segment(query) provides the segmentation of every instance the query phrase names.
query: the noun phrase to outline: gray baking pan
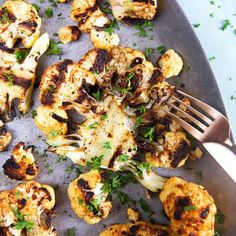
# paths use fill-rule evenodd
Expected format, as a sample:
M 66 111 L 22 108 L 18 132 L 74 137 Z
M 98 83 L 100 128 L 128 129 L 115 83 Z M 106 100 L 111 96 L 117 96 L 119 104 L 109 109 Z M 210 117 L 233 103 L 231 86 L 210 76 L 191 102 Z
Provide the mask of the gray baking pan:
M 160 45 L 166 45 L 167 48 L 172 48 L 182 55 L 185 63 L 185 69 L 181 74 L 179 78 L 174 78 L 168 82 L 177 85 L 185 84 L 182 90 L 206 102 L 225 114 L 224 106 L 215 80 L 203 51 L 189 23 L 175 0 L 162 0 L 159 5 L 158 14 L 154 22 L 153 31 L 149 33 L 149 38 L 141 38 L 137 36 L 137 30 L 133 27 L 124 25 L 120 23 L 120 30 L 116 32 L 120 35 L 121 45 L 135 48 L 143 50 L 147 47 L 157 48 Z M 89 225 L 75 215 L 71 209 L 67 194 L 68 183 L 74 179 L 76 175 L 75 173 L 69 174 L 65 172 L 66 167 L 72 165 L 70 160 L 57 164 L 55 155 L 49 154 L 47 158 L 43 157 L 37 156 L 37 161 L 40 168 L 40 173 L 36 180 L 41 183 L 45 183 L 56 187 L 56 200 L 55 217 L 52 222 L 60 235 L 65 235 L 65 230 L 70 227 L 76 227 L 76 235 L 83 236 L 93 236 L 97 235 L 107 226 L 114 223 L 123 223 L 128 222 L 126 215 L 127 205 L 120 206 L 115 198 L 112 210 L 108 217 L 100 223 L 96 225 Z M 185 166 L 193 168 L 193 170 L 186 170 L 186 168 L 181 168 L 174 170 L 159 170 L 159 173 L 165 176 L 181 176 L 185 179 L 203 185 L 210 193 L 214 198 L 217 206 L 225 215 L 225 222 L 221 225 L 216 225 L 217 230 L 225 236 L 232 236 L 236 235 L 236 191 L 235 184 L 215 161 L 209 155 L 205 153 L 202 159 L 195 161 L 188 161 Z M 13 135 L 13 140 L 7 151 L 1 153 L 0 166 L 10 157 L 10 149 L 20 141 L 23 141 L 30 145 L 34 144 L 40 154 L 46 147 L 41 132 L 35 127 L 30 111 L 27 116 L 18 118 L 7 124 Z M 92 47 L 88 34 L 83 34 L 79 41 L 66 45 L 62 45 L 63 53 L 62 57 L 44 55 L 41 59 L 37 73 L 39 79 L 44 69 L 49 65 L 65 58 L 73 59 L 74 61 L 78 61 L 86 51 Z M 50 19 L 43 18 L 42 32 L 49 32 L 51 37 L 61 26 L 73 25 L 77 24 L 69 19 L 70 3 L 65 4 L 58 4 L 58 8 L 53 8 L 54 13 L 54 17 Z M 151 207 L 156 213 L 153 218 L 160 223 L 169 223 L 160 213 L 161 209 L 161 205 L 157 196 L 151 200 L 147 200 Z M 135 184 L 127 187 L 126 190 L 133 199 L 145 198 L 145 190 L 139 185 Z M 18 181 L 13 181 L 4 176 L 2 168 L 0 170 L 1 190 L 11 188 L 17 185 Z M 38 89 L 36 87 L 33 98 L 34 104 L 32 110 L 38 106 Z M 50 4 L 48 1 L 40 5 L 39 1 L 35 1 L 41 8 L 41 16 Z M 153 63 L 158 58 L 159 54 L 156 52 L 150 59 Z M 47 163 L 51 165 L 54 173 L 48 174 Z M 202 172 L 202 177 L 198 174 L 200 169 Z M 141 215 L 145 219 L 146 215 Z

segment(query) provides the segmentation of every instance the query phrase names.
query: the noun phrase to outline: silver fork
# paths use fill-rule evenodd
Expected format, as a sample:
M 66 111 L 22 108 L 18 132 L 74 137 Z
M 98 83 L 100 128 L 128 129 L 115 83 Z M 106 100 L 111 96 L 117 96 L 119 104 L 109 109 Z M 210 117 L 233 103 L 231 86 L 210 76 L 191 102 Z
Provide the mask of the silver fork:
M 166 109 L 165 111 L 172 119 L 176 121 L 190 134 L 198 140 L 203 143 L 204 146 L 208 151 L 223 168 L 233 179 L 236 183 L 236 157 L 234 153 L 223 145 L 233 146 L 233 143 L 230 138 L 230 126 L 227 118 L 218 111 L 210 106 L 199 100 L 177 89 L 176 93 L 185 97 L 189 100 L 191 104 L 198 108 L 197 109 L 184 103 L 181 99 L 173 95 L 166 103 L 172 108 L 171 111 L 178 111 L 179 116 Z M 190 112 L 186 112 L 178 107 L 176 104 L 180 104 L 184 106 Z M 180 118 L 184 117 L 188 119 Z

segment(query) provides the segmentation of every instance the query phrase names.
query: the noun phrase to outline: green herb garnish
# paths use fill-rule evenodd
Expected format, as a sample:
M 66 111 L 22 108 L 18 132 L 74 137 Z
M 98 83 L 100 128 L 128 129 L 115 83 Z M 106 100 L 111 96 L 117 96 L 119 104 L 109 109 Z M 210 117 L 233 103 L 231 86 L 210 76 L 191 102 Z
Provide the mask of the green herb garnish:
M 197 28 L 201 25 L 198 23 L 197 23 L 192 25 L 196 28 Z
M 45 12 L 45 16 L 46 18 L 50 18 L 53 17 L 53 12 L 52 8 L 46 8 Z
M 219 210 L 217 210 L 217 212 L 215 216 L 215 220 L 217 224 L 223 224 L 225 219 L 225 215 Z
M 114 33 L 114 29 L 118 29 L 119 31 L 120 28 L 116 19 L 114 19 L 110 25 L 109 27 L 102 29 L 110 35 L 112 35 Z
M 25 220 L 25 216 L 16 208 L 13 208 L 13 212 L 16 218 L 17 218 L 17 223 L 16 221 L 15 227 L 17 230 L 21 230 L 25 229 L 25 230 L 30 232 L 30 230 L 31 232 L 34 226 L 34 222 L 32 222 Z
M 146 57 L 147 57 L 153 54 L 154 53 L 154 49 L 152 48 L 146 48 L 144 53 Z
M 112 149 L 111 142 L 107 141 L 105 143 L 104 141 L 102 148 L 108 149 Z
M 99 168 L 101 165 L 101 163 L 104 157 L 104 155 L 100 155 L 102 156 L 96 156 L 91 158 L 91 160 L 86 162 L 86 166 L 91 169 L 99 169 Z
M 62 52 L 61 48 L 57 45 L 61 42 L 55 42 L 55 41 L 51 39 L 50 42 L 49 46 L 48 51 L 47 51 L 49 55 L 57 55 L 62 54 Z
M 162 46 L 157 47 L 157 51 L 161 54 L 164 54 L 166 51 L 166 46 L 164 45 L 160 45 Z
M 152 127 L 148 129 L 143 135 L 144 137 L 150 139 L 148 140 L 153 141 L 155 132 L 155 127 Z
M 39 14 L 40 8 L 40 6 L 34 3 L 34 4 L 31 5 L 36 9 L 36 10 Z
M 88 126 L 88 129 L 96 129 L 98 126 L 98 122 L 95 122 L 91 124 Z
M 184 211 L 193 211 L 197 209 L 197 207 L 193 205 L 189 205 L 191 206 L 186 206 L 184 207 Z
M 145 37 L 149 36 L 147 34 L 147 30 L 150 31 L 152 31 L 152 27 L 153 25 L 151 21 L 147 21 L 147 19 L 143 24 L 139 24 L 135 25 L 135 29 L 139 30 L 140 31 L 136 34 L 141 37 Z
M 75 227 L 71 228 L 67 228 L 65 232 L 66 236 L 76 236 L 76 231 Z
M 231 26 L 230 20 L 226 19 L 225 21 L 224 19 L 223 26 L 221 28 L 222 31 L 226 30 L 228 26 Z
M 125 154 L 121 154 L 123 155 L 118 156 L 117 160 L 120 162 L 128 162 L 129 160 L 129 156 Z

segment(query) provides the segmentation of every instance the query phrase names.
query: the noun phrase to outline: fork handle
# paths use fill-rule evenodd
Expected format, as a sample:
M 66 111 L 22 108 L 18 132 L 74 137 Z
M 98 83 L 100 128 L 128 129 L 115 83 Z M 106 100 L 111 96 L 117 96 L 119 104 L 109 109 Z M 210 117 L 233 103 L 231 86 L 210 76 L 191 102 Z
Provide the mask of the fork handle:
M 236 163 L 236 156 L 234 152 L 227 147 L 222 144 L 210 142 L 206 142 L 208 143 L 203 143 L 203 145 L 206 149 L 211 155 L 225 171 L 234 181 L 236 184 L 236 173 L 235 169 Z

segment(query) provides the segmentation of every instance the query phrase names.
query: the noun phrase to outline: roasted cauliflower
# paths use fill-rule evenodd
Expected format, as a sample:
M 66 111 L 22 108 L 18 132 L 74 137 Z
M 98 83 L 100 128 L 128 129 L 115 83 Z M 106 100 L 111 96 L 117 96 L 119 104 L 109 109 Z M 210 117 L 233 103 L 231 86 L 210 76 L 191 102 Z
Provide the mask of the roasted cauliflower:
M 81 32 L 77 26 L 66 26 L 61 28 L 60 27 L 59 33 L 59 37 L 60 41 L 64 43 L 65 44 L 69 43 L 70 42 L 78 40 L 80 38 Z
M 165 182 L 163 189 L 160 194 L 160 199 L 163 204 L 163 207 L 167 216 L 169 217 L 171 222 L 170 227 L 177 235 L 181 235 L 185 236 L 189 235 L 204 236 L 210 236 L 214 235 L 214 224 L 215 220 L 216 208 L 213 198 L 209 194 L 202 186 L 189 182 L 187 182 L 180 178 L 176 177 L 172 177 Z
M 151 224 L 147 222 L 139 221 L 133 224 L 115 224 L 107 228 L 107 229 L 98 235 L 103 236 L 121 236 L 128 235 L 147 236 L 174 236 L 168 228 L 169 227 L 162 226 L 155 224 Z
M 7 0 L 0 9 L 0 36 L 1 34 L 0 41 L 1 49 L 4 49 L 6 51 L 11 52 L 11 50 L 14 46 L 17 40 L 20 39 L 22 40 L 22 43 L 25 48 L 31 48 L 38 38 L 40 34 L 41 20 L 35 8 L 30 4 L 22 0 Z
M 183 67 L 183 61 L 181 57 L 172 49 L 169 49 L 163 54 L 157 62 L 161 69 L 161 71 L 163 75 L 165 78 L 169 78 L 175 76 L 176 76 L 179 74 Z
M 11 133 L 6 130 L 2 121 L 0 119 L 0 152 L 6 149 L 9 144 L 10 144 L 12 137 Z
M 137 1 L 123 0 L 110 0 L 114 17 L 119 20 L 121 20 L 128 23 L 135 23 L 139 20 L 149 20 L 153 19 L 156 13 L 157 5 L 157 0 L 141 0 Z
M 2 191 L 0 193 L 0 229 L 1 235 L 13 236 L 20 235 L 34 236 L 38 235 L 47 236 L 58 236 L 50 222 L 50 217 L 55 204 L 55 196 L 53 188 L 47 185 L 40 184 L 34 181 L 30 181 L 23 184 L 18 185 L 15 189 Z
M 49 39 L 48 34 L 44 34 L 36 41 L 30 52 L 26 58 L 22 63 L 17 62 L 15 57 L 14 50 L 10 51 L 3 51 L 3 49 L 0 49 L 0 109 L 0 118 L 5 122 L 11 120 L 16 114 L 17 108 L 22 114 L 26 114 L 30 106 L 31 96 L 34 84 L 36 67 L 40 56 L 47 50 L 49 43 Z
M 101 11 L 98 5 L 96 0 L 74 0 L 72 6 L 71 12 L 70 15 L 71 19 L 72 19 L 78 22 L 78 26 L 81 31 L 86 32 L 90 32 L 91 29 L 95 27 L 103 27 L 109 25 L 111 22 L 107 16 Z
M 120 40 L 117 34 L 110 34 L 107 32 L 100 30 L 93 29 L 90 32 L 90 36 L 91 42 L 92 42 L 94 47 L 97 48 L 109 50 L 113 47 L 119 45 L 119 42 Z
M 20 142 L 13 148 L 11 158 L 7 160 L 5 164 L 3 166 L 5 176 L 6 174 L 9 178 L 19 180 L 31 180 L 37 176 L 38 172 L 38 168 L 35 163 L 35 159 L 32 152 L 33 152 L 33 146 L 30 146 L 26 147 L 24 143 Z
M 68 193 L 73 211 L 75 212 L 77 216 L 83 219 L 90 224 L 95 224 L 99 222 L 104 218 L 106 218 L 109 213 L 112 206 L 111 202 L 107 200 L 108 194 L 102 191 L 103 183 L 106 176 L 103 172 L 95 170 L 90 171 L 81 175 L 70 184 L 68 189 Z

